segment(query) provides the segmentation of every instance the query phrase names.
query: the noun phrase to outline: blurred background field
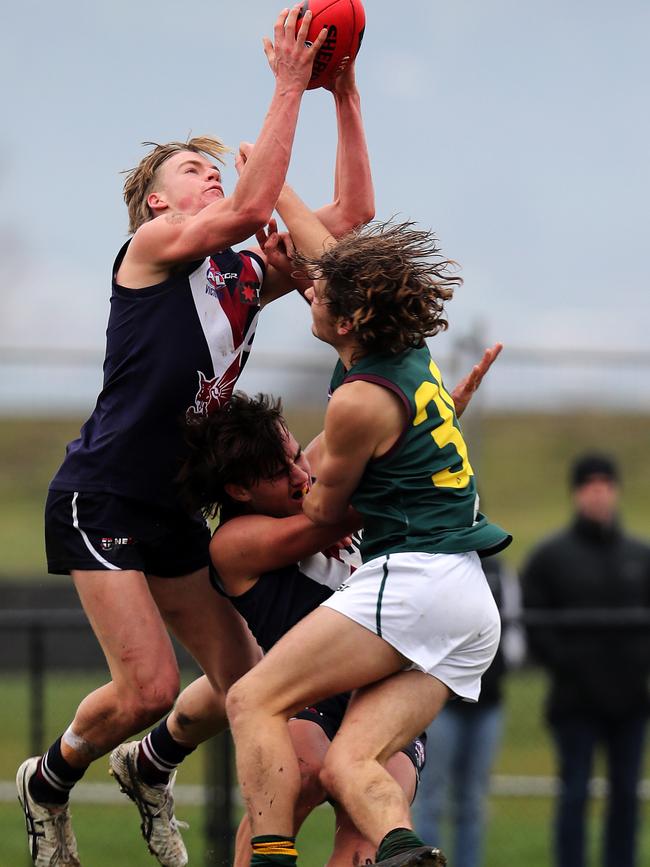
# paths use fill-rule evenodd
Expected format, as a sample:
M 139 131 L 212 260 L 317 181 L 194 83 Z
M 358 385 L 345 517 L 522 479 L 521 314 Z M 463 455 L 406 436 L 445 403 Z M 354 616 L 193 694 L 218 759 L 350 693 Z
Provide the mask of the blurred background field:
M 498 789 L 504 778 L 535 776 L 548 779 L 553 773 L 549 741 L 541 719 L 544 685 L 542 676 L 532 669 L 511 674 L 507 688 L 506 706 L 507 722 L 503 749 L 495 770 L 495 785 Z M 543 867 L 550 864 L 549 835 L 552 801 L 548 795 L 511 796 L 495 794 L 490 798 L 486 867 L 523 864 L 527 867 Z M 116 863 L 136 867 L 150 867 L 152 861 L 139 835 L 139 818 L 134 806 L 124 798 L 122 803 L 81 804 L 81 790 L 73 809 L 83 863 L 93 867 L 113 867 Z M 3 675 L 0 729 L 3 733 L 0 755 L 0 780 L 12 781 L 18 763 L 27 752 L 27 687 L 24 677 Z M 59 674 L 48 677 L 46 698 L 47 718 L 47 738 L 52 739 L 67 723 L 70 711 L 85 693 L 99 682 L 99 676 Z M 10 796 L 0 807 L 0 825 L 3 829 L 0 863 L 3 867 L 24 867 L 27 863 L 22 815 L 13 799 L 13 784 Z M 317 809 L 304 828 L 299 839 L 301 862 L 307 867 L 316 867 L 325 863 L 333 826 L 331 808 L 324 806 Z M 202 806 L 185 804 L 180 794 L 177 816 L 191 824 L 185 833 L 192 864 L 201 864 L 206 853 L 203 832 L 205 817 Z M 203 747 L 186 761 L 178 780 L 180 790 L 189 785 L 198 786 L 203 782 Z M 650 864 L 650 801 L 646 800 L 643 807 L 639 864 Z M 88 771 L 85 783 L 105 783 L 109 780 L 106 761 L 99 761 Z M 595 851 L 599 843 L 597 826 L 603 802 L 596 798 L 591 809 L 591 845 Z M 650 776 L 650 762 L 646 760 L 646 777 Z
M 650 537 L 650 375 L 647 231 L 649 111 L 643 110 L 650 71 L 647 0 L 526 3 L 416 3 L 397 19 L 391 2 L 367 2 L 368 26 L 357 69 L 375 181 L 378 218 L 410 218 L 438 233 L 444 253 L 459 261 L 465 281 L 449 309 L 450 332 L 436 337 L 434 351 L 450 388 L 494 339 L 507 347 L 462 421 L 486 512 L 515 535 L 504 558 L 515 572 L 537 541 L 565 523 L 571 511 L 565 476 L 570 459 L 586 448 L 610 451 L 624 472 L 622 516 L 629 531 Z M 195 0 L 191 15 L 171 0 L 114 0 L 112 4 L 71 1 L 59 4 L 8 4 L 0 66 L 10 86 L 5 98 L 0 180 L 6 203 L 0 229 L 0 607 L 53 604 L 57 578 L 45 574 L 42 515 L 47 485 L 99 390 L 112 258 L 126 236 L 121 171 L 142 158 L 142 140 L 168 141 L 192 134 L 216 134 L 232 146 L 256 137 L 273 86 L 260 44 L 277 10 L 265 0 L 225 4 Z M 513 672 L 507 683 L 507 729 L 494 783 L 504 786 L 490 802 L 487 867 L 547 867 L 549 850 L 553 761 L 543 716 L 544 680 L 534 668 Z M 287 397 L 289 422 L 303 444 L 320 429 L 331 354 L 310 335 L 308 310 L 301 300 L 287 296 L 263 311 L 253 353 L 239 384 L 247 392 L 268 391 Z M 28 632 L 0 634 L 0 867 L 27 865 L 22 819 L 15 800 L 13 776 L 32 739 L 25 654 Z M 136 814 L 130 805 L 76 801 L 74 810 L 84 867 L 150 867 L 153 861 L 139 839 Z M 331 95 L 318 89 L 305 98 L 288 179 L 315 208 L 329 200 L 336 148 Z M 46 640 L 45 742 L 66 725 L 79 698 L 104 677 L 101 671 L 52 667 L 62 632 L 54 630 Z M 302 834 L 303 867 L 324 864 L 332 816 L 323 807 Z M 203 861 L 203 807 L 182 804 L 179 815 L 192 823 L 187 835 L 193 865 Z M 182 785 L 201 784 L 206 752 L 200 749 L 183 770 Z M 155 44 L 156 56 L 181 60 L 156 65 L 155 86 L 143 77 L 143 55 Z M 650 801 L 644 800 L 640 864 L 650 864 Z M 504 795 L 513 779 L 532 780 L 524 796 Z M 596 851 L 601 800 L 592 807 L 591 842 Z M 87 776 L 92 783 L 109 785 L 101 762 Z M 225 187 L 231 191 L 237 176 L 231 163 L 223 168 Z M 47 169 L 43 168 L 43 129 L 47 130 Z M 82 654 L 97 653 L 89 638 Z M 72 604 L 62 589 L 59 604 Z
M 470 405 L 463 426 L 478 477 L 484 511 L 512 532 L 515 540 L 504 556 L 516 568 L 532 545 L 543 535 L 561 526 L 571 513 L 566 480 L 568 463 L 575 455 L 586 449 L 604 450 L 614 455 L 621 464 L 623 475 L 623 519 L 629 530 L 644 535 L 650 527 L 650 453 L 650 417 L 641 414 L 596 412 L 544 414 L 502 412 L 486 414 Z M 77 436 L 82 419 L 42 418 L 0 418 L 0 548 L 3 554 L 0 564 L 0 580 L 31 579 L 42 576 L 44 569 L 42 514 L 47 485 L 63 457 L 65 444 Z M 301 410 L 289 405 L 286 412 L 292 430 L 303 445 L 321 429 L 322 409 Z

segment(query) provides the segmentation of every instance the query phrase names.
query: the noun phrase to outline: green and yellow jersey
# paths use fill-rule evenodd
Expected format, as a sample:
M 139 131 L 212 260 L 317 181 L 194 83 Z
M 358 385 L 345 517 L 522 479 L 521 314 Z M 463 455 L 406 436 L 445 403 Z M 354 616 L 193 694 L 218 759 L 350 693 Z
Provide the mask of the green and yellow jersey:
M 491 523 L 479 512 L 475 479 L 451 397 L 444 387 L 440 373 L 426 346 L 420 349 L 410 349 L 396 356 L 370 355 L 361 359 L 347 372 L 339 360 L 331 380 L 331 393 L 344 383 L 361 379 L 385 387 L 398 396 L 406 409 L 407 421 L 400 437 L 388 453 L 369 462 L 351 501 L 364 518 L 364 529 L 361 552 L 364 562 L 386 553 L 403 552 L 457 553 L 476 550 L 482 555 L 493 554 L 507 546 L 513 538 L 497 525 Z

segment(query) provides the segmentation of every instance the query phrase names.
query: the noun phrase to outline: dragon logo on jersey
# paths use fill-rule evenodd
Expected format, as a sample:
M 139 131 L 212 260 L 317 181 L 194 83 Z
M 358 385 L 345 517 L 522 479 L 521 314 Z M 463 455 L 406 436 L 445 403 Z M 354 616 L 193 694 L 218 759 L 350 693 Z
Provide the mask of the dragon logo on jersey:
M 187 420 L 191 421 L 206 415 L 225 404 L 230 398 L 235 383 L 237 379 L 237 372 L 234 376 L 227 378 L 221 378 L 217 376 L 213 378 L 207 378 L 201 371 L 197 371 L 199 379 L 199 387 L 194 400 L 194 405 L 188 408 L 186 415 Z

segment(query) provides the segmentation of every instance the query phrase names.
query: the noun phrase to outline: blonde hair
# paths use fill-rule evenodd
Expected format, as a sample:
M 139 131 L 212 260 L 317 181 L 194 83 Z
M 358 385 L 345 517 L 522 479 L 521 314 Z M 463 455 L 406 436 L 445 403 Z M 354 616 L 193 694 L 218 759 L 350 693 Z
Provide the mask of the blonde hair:
M 163 144 L 152 142 L 143 142 L 143 146 L 154 147 L 140 162 L 136 167 L 125 171 L 124 196 L 129 216 L 129 232 L 133 233 L 144 223 L 153 218 L 147 202 L 148 195 L 153 191 L 158 171 L 164 162 L 175 153 L 189 151 L 210 156 L 223 164 L 222 155 L 230 151 L 218 138 L 207 136 L 190 137 L 185 143 L 176 141 Z

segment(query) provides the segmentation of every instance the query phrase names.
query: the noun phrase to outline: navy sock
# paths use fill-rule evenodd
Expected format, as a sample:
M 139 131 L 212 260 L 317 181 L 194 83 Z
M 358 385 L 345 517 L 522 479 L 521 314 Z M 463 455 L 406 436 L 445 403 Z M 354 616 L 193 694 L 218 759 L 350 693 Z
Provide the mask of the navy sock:
M 169 780 L 171 774 L 184 759 L 196 749 L 196 747 L 186 747 L 177 742 L 171 735 L 167 727 L 167 719 L 165 719 L 140 742 L 137 763 L 138 771 L 144 782 L 149 785 L 165 785 Z
M 61 738 L 60 736 L 41 758 L 36 771 L 29 781 L 28 786 L 32 798 L 39 803 L 62 805 L 68 802 L 70 790 L 84 775 L 86 768 L 77 768 L 70 765 L 63 757 L 61 751 Z

